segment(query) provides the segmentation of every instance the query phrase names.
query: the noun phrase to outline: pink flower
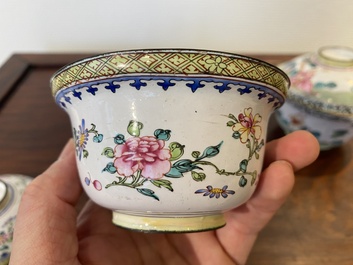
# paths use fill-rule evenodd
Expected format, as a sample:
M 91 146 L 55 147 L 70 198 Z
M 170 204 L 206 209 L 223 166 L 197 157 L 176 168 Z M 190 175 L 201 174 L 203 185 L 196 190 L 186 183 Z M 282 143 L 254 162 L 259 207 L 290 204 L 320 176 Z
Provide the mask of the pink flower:
M 139 171 L 141 171 L 141 175 L 145 178 L 150 179 L 160 179 L 162 176 L 170 171 L 171 165 L 169 159 L 171 156 L 169 149 L 163 149 L 165 141 L 159 140 L 152 136 L 144 136 L 142 137 L 134 137 L 127 139 L 124 144 L 116 146 L 114 155 L 115 157 L 114 166 L 116 167 L 118 174 L 129 177 Z
M 312 78 L 314 73 L 313 71 L 307 72 L 302 71 L 300 72 L 299 72 L 291 78 L 291 83 L 293 86 L 306 92 L 311 92 L 313 87 L 313 85 L 311 79 Z
M 246 143 L 250 134 L 252 134 L 253 135 L 255 139 L 259 139 L 261 136 L 262 130 L 260 125 L 258 124 L 261 122 L 262 118 L 258 113 L 254 116 L 252 114 L 252 108 L 247 108 L 245 109 L 244 110 L 244 114 L 239 114 L 238 117 L 239 123 L 236 123 L 233 127 L 233 131 L 238 132 L 239 134 L 240 139 L 242 143 Z

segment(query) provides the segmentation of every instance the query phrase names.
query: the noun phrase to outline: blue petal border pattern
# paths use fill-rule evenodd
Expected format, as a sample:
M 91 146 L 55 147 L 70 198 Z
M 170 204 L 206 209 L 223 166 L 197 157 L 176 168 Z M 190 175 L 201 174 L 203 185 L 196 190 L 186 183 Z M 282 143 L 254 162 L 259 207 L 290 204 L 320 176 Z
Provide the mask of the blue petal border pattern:
M 268 87 L 246 81 L 240 81 L 229 79 L 210 77 L 189 77 L 167 76 L 153 76 L 130 75 L 126 76 L 110 78 L 101 80 L 97 80 L 76 85 L 59 91 L 56 97 L 57 104 L 66 109 L 67 104 L 72 104 L 71 101 L 72 97 L 82 100 L 87 96 L 95 96 L 97 92 L 101 89 L 107 90 L 114 94 L 119 90 L 121 86 L 119 83 L 123 82 L 130 81 L 129 86 L 134 89 L 139 90 L 147 86 L 147 81 L 157 81 L 157 85 L 165 91 L 176 85 L 175 82 L 184 81 L 186 86 L 189 87 L 191 92 L 194 93 L 206 86 L 204 83 L 214 83 L 214 89 L 221 93 L 230 90 L 234 90 L 241 95 L 253 93 L 257 93 L 258 100 L 267 99 L 267 103 L 273 102 L 275 108 L 280 107 L 284 102 L 284 97 L 277 92 Z

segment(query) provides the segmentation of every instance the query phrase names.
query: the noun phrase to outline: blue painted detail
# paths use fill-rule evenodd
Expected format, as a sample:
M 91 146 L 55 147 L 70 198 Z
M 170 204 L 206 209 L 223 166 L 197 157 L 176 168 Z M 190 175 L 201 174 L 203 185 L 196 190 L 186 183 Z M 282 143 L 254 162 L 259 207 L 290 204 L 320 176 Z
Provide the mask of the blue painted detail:
M 214 88 L 220 91 L 218 92 L 221 93 L 227 90 L 228 90 L 232 89 L 228 86 L 229 84 L 230 83 L 225 83 L 227 82 L 223 83 L 222 85 L 215 85 Z
M 95 94 L 98 90 L 98 88 L 91 86 L 87 89 L 85 90 L 93 95 L 95 95 Z
M 69 103 L 72 104 L 71 102 L 71 98 L 64 95 L 63 96 L 64 100 Z
M 272 97 L 268 99 L 268 103 L 270 103 L 274 101 L 275 99 L 276 98 Z
M 248 94 L 252 92 L 251 90 L 251 87 L 247 87 L 243 88 L 238 88 L 237 91 L 241 94 L 239 95 Z
M 111 90 L 111 92 L 115 93 L 117 88 L 118 90 L 120 87 L 120 85 L 118 84 L 114 84 L 114 82 L 112 82 L 110 83 L 106 86 L 105 85 L 105 89 L 110 90 Z
M 73 89 L 72 95 L 75 97 L 80 99 L 81 100 L 82 100 L 82 96 L 81 98 L 82 93 L 78 91 L 74 90 Z
M 140 90 L 141 87 L 143 87 L 147 86 L 147 83 L 141 81 L 141 79 L 134 79 L 133 81 L 135 82 L 131 83 L 130 82 L 130 86 L 134 87 L 138 90 Z
M 56 102 L 64 108 L 68 107 L 65 102 L 72 104 L 71 101 L 72 96 L 81 99 L 85 96 L 95 96 L 99 89 L 103 88 L 109 90 L 114 94 L 121 87 L 119 83 L 125 81 L 133 81 L 128 84 L 133 88 L 139 90 L 147 86 L 146 81 L 151 81 L 149 80 L 157 81 L 157 85 L 166 91 L 171 87 L 175 86 L 175 82 L 181 81 L 185 81 L 185 86 L 191 88 L 192 93 L 195 93 L 198 89 L 202 89 L 206 85 L 201 82 L 214 83 L 213 87 L 220 93 L 227 91 L 236 90 L 240 95 L 247 94 L 258 91 L 258 99 L 261 100 L 264 98 L 268 97 L 268 103 L 274 102 L 275 98 L 279 101 L 274 103 L 274 107 L 278 107 L 284 103 L 284 99 L 277 91 L 262 85 L 234 79 L 223 79 L 218 77 L 192 76 L 185 77 L 173 76 L 154 76 L 150 75 L 146 76 L 141 76 L 129 75 L 126 76 L 97 80 L 73 86 L 59 91 L 56 97 Z M 232 88 L 233 85 L 237 88 Z
M 266 97 L 267 96 L 266 93 L 263 92 L 258 94 L 258 98 L 259 100 Z
M 206 85 L 200 84 L 202 83 L 200 82 L 204 80 L 196 80 L 195 81 L 191 83 L 187 83 L 186 86 L 191 88 L 191 90 L 193 93 L 199 88 L 201 88 L 205 86 Z
M 318 140 L 320 138 L 321 134 L 319 131 L 310 131 Z
M 168 79 L 170 78 L 166 79 L 162 79 L 162 82 L 157 82 L 157 85 L 161 86 L 163 89 L 163 90 L 167 91 L 169 87 L 174 86 L 175 86 L 175 83 L 171 83 L 172 79 Z

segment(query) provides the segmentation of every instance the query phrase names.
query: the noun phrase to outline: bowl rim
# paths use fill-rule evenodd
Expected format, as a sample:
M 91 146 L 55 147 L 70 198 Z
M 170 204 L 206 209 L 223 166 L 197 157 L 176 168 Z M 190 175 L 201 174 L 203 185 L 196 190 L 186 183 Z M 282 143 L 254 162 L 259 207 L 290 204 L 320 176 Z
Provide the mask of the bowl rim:
M 273 71 L 275 73 L 279 75 L 283 80 L 283 85 L 281 86 L 274 84 L 268 83 L 260 79 L 256 79 L 256 81 L 272 86 L 282 93 L 285 98 L 288 94 L 288 91 L 290 87 L 290 79 L 284 71 L 278 67 L 262 60 L 250 56 L 242 55 L 235 53 L 212 50 L 204 49 L 175 48 L 148 48 L 146 49 L 132 49 L 108 52 L 99 54 L 81 59 L 73 62 L 62 67 L 55 72 L 50 79 L 50 86 L 54 97 L 59 91 L 71 86 L 78 84 L 73 82 L 59 87 L 55 85 L 55 81 L 59 78 L 59 76 L 66 73 L 73 68 L 86 63 L 116 55 L 117 56 L 127 56 L 133 54 L 142 54 L 140 55 L 156 54 L 171 53 L 190 54 L 194 53 L 198 55 L 208 55 L 221 57 L 222 56 L 228 58 L 228 59 L 249 61 L 255 65 L 262 66 Z M 214 75 L 223 76 L 229 78 L 236 78 L 236 75 L 232 76 L 230 75 L 226 76 L 210 71 L 205 71 L 194 74 L 190 74 L 190 76 L 201 75 Z M 146 74 L 163 74 L 158 72 L 150 72 Z M 244 80 L 251 78 L 240 77 Z M 78 81 L 86 82 L 83 79 Z M 138 75 L 138 72 L 133 73 Z M 145 74 L 147 73 L 140 73 Z
M 353 121 L 353 106 L 343 105 L 338 104 L 326 103 L 325 102 L 318 99 L 314 99 L 313 97 L 309 97 L 304 95 L 297 94 L 290 91 L 288 94 L 287 100 L 296 103 L 297 106 L 301 106 L 307 109 L 318 112 L 322 112 L 322 113 L 341 118 L 345 118 Z
M 349 68 L 353 67 L 353 48 L 347 46 L 337 45 L 325 45 L 327 46 L 320 47 L 317 52 L 319 59 L 324 65 L 328 65 L 334 67 L 343 68 L 341 67 L 347 68 Z M 331 52 L 333 51 L 335 53 L 331 54 L 330 55 L 330 50 Z M 345 57 L 342 57 L 342 53 Z

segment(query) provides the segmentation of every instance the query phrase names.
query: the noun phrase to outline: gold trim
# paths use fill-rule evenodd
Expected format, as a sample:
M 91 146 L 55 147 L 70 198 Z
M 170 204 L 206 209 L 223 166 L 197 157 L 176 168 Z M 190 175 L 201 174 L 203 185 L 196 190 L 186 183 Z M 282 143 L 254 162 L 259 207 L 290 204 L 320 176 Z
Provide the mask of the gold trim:
M 113 211 L 113 216 L 112 221 L 115 225 L 133 230 L 136 230 L 146 232 L 194 232 L 211 230 L 216 229 L 222 227 L 226 224 L 223 214 L 211 215 L 206 216 L 186 217 L 154 217 L 148 216 L 148 217 L 132 215 Z
M 283 71 L 272 65 L 256 59 L 248 57 L 227 53 L 197 50 L 139 50 L 135 51 L 127 51 L 104 54 L 82 60 L 67 66 L 58 71 L 51 79 L 51 86 L 54 97 L 57 92 L 68 87 L 91 81 L 115 77 L 120 75 L 141 74 L 180 75 L 208 75 L 240 78 L 258 81 L 272 86 L 278 89 L 286 96 L 289 85 L 289 79 Z

